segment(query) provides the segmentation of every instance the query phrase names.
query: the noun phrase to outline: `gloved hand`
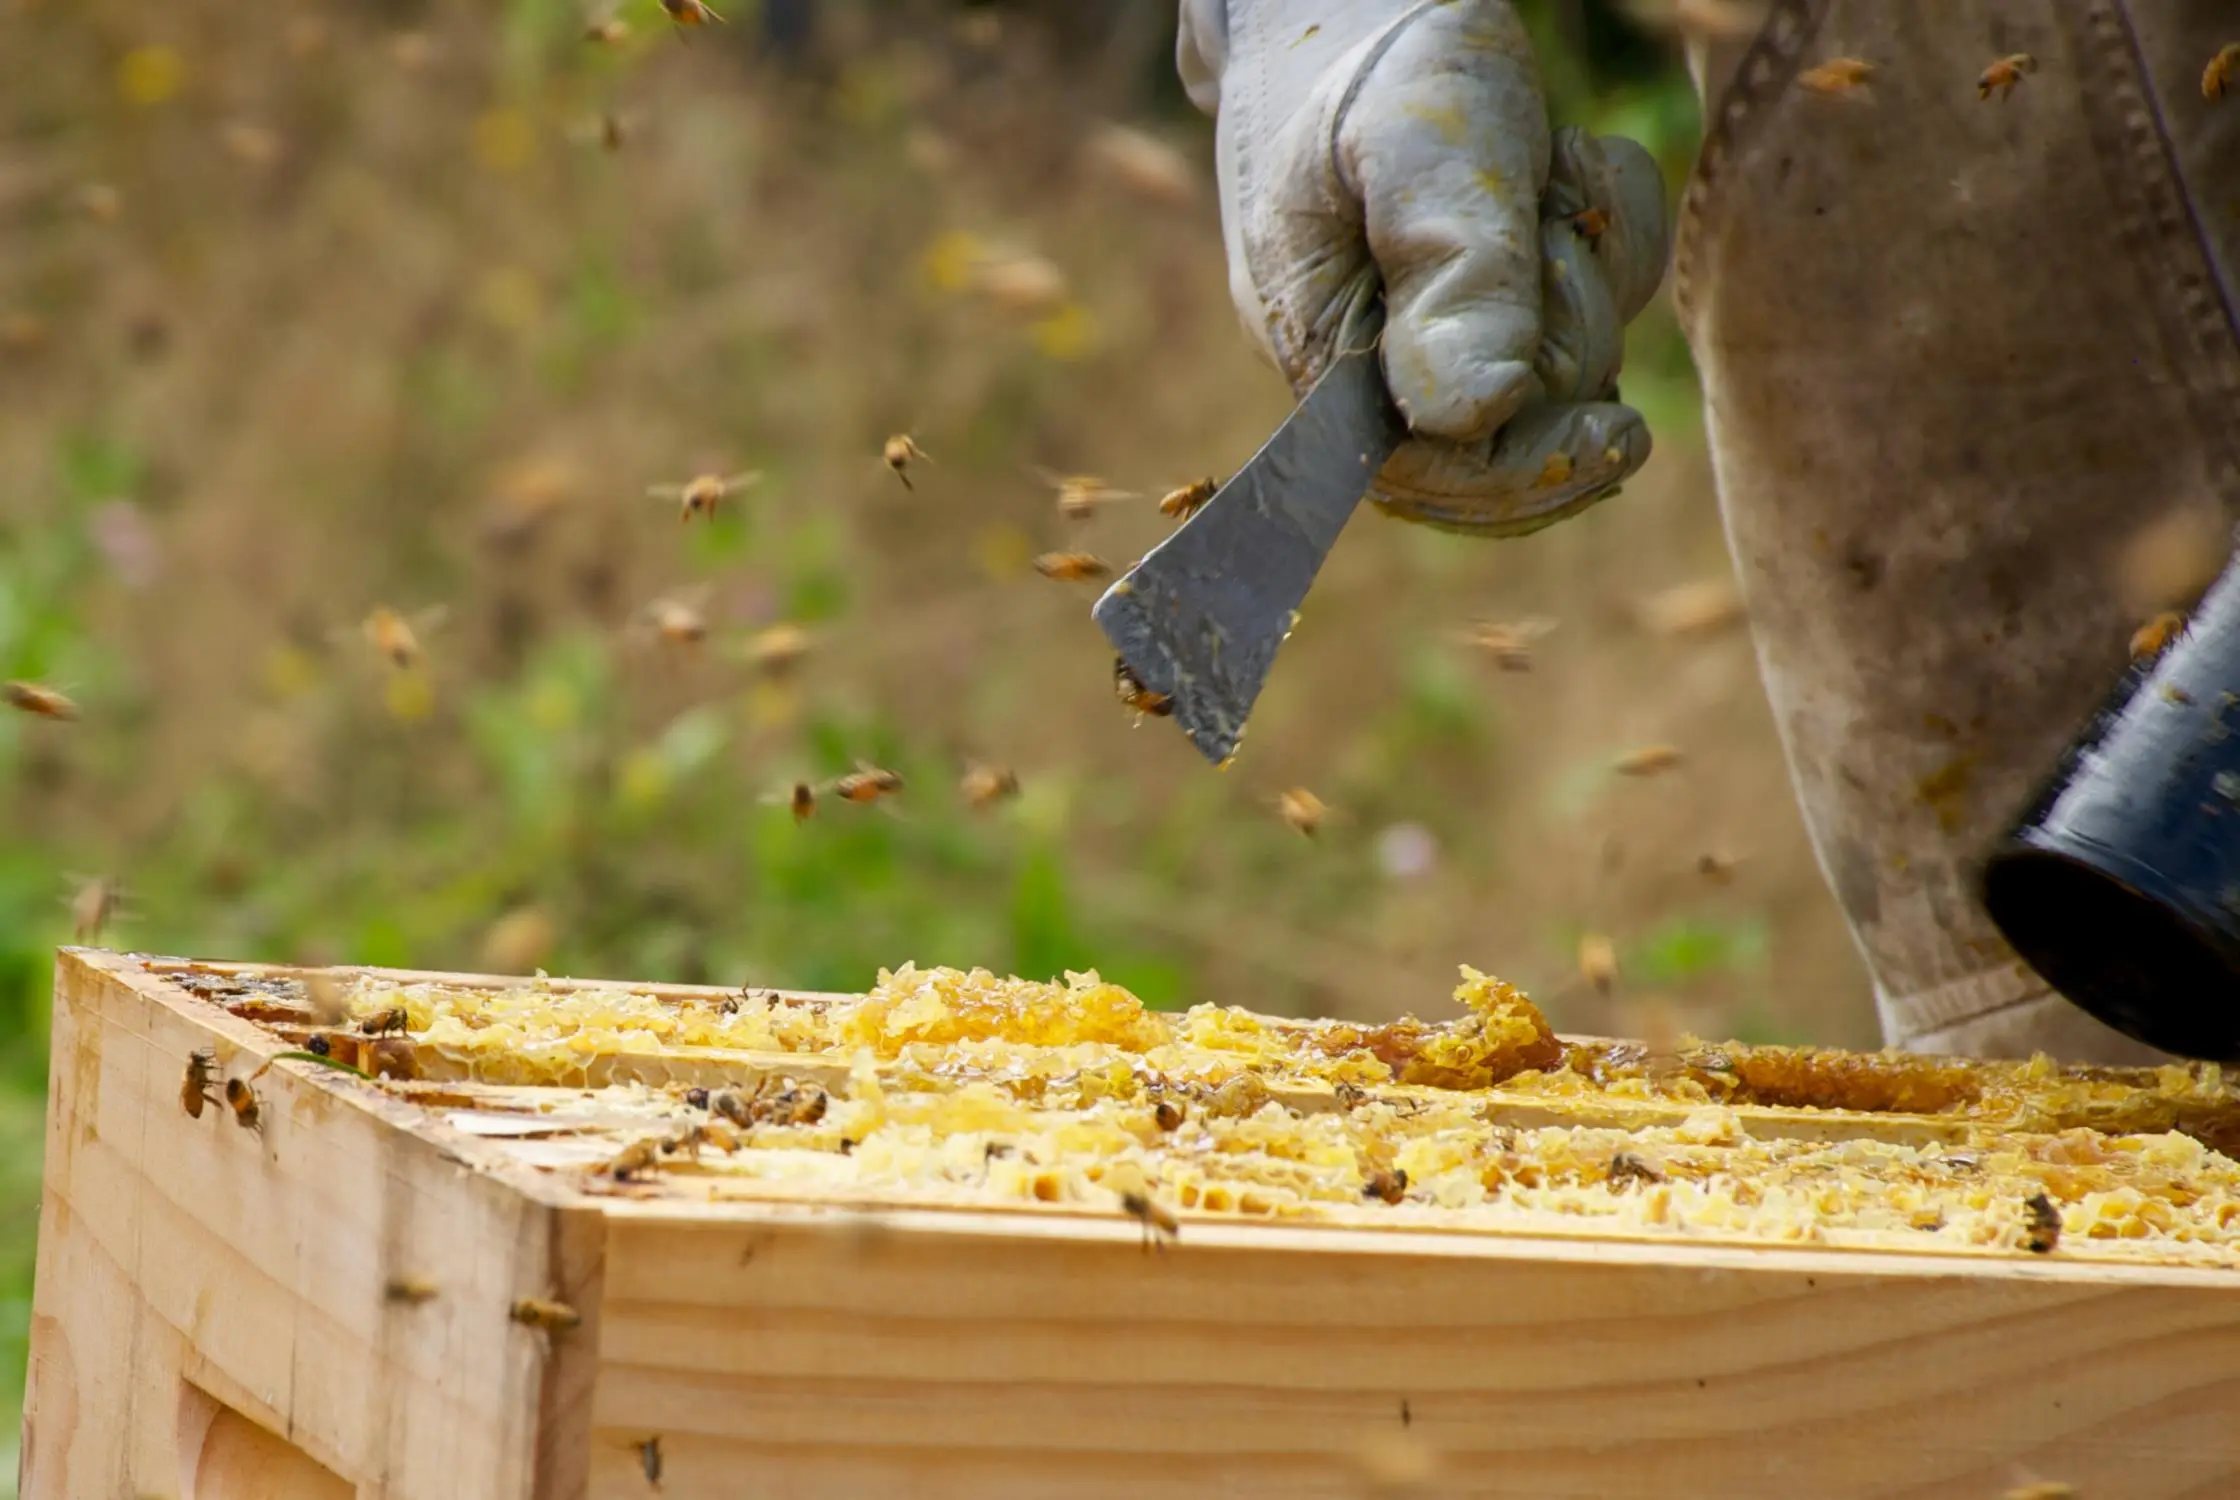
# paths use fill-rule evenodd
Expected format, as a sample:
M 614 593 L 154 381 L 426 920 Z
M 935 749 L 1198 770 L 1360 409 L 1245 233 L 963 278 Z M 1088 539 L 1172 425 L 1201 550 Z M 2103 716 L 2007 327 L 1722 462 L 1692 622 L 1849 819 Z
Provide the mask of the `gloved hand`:
M 1413 432 L 1380 473 L 1369 498 L 1398 517 L 1476 535 L 1516 535 L 1550 524 L 1599 500 L 1647 459 L 1651 439 L 1640 415 L 1616 400 L 1625 324 L 1647 303 L 1662 275 L 1668 249 L 1663 186 L 1652 158 L 1633 141 L 1551 129 L 1528 36 L 1506 0 L 1183 0 L 1177 64 L 1194 102 L 1217 117 L 1217 166 L 1233 296 L 1248 329 L 1302 396 L 1331 359 L 1347 313 L 1381 282 L 1386 304 L 1382 356 L 1387 385 Z

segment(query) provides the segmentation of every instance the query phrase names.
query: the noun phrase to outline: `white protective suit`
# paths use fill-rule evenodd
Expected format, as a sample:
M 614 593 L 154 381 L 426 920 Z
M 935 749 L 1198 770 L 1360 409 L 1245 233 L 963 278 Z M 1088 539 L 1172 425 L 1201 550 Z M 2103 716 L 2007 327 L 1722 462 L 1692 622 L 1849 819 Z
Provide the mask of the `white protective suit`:
M 1977 897 L 1980 860 L 2120 673 L 2135 618 L 2113 573 L 2129 542 L 2176 510 L 2240 520 L 2240 95 L 2205 97 L 2203 66 L 2240 33 L 2240 0 L 1776 0 L 1756 37 L 1690 48 L 1709 127 L 1677 229 L 1675 297 L 1705 385 L 1707 440 L 1766 684 L 1813 843 L 1874 980 L 1886 1041 L 1915 1050 L 2133 1063 L 2158 1058 L 2052 993 L 1997 935 Z M 1502 0 L 1184 0 L 1178 63 L 1194 101 L 1216 114 L 1221 198 L 1234 295 L 1248 327 L 1301 391 L 1320 369 L 1345 287 L 1372 271 L 1387 287 L 1386 379 L 1414 432 L 1373 495 L 1389 514 L 1489 536 L 1525 531 L 1590 505 L 1647 457 L 1647 432 L 1616 399 L 1616 338 L 1652 290 L 1664 253 L 1663 208 L 1638 147 L 1548 130 L 1529 44 Z M 1864 86 L 1830 94 L 1799 85 L 1799 73 L 1836 57 L 1872 65 Z M 2038 64 L 2007 97 L 1980 98 L 1976 78 L 1992 60 L 2021 51 Z

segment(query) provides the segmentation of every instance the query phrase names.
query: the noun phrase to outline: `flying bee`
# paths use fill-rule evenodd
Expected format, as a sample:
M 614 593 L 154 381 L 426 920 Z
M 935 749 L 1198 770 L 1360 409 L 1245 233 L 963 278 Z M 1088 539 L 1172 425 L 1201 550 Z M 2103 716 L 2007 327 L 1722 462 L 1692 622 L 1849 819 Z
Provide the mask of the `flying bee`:
M 968 769 L 960 783 L 960 791 L 973 811 L 984 811 L 1019 794 L 1020 786 L 1016 773 L 1011 768 L 976 764 Z
M 706 641 L 709 629 L 703 606 L 707 591 L 703 588 L 660 597 L 647 604 L 640 613 L 640 619 L 663 643 L 680 648 L 696 647 Z
M 568 129 L 570 138 L 581 145 L 596 145 L 609 153 L 621 150 L 635 132 L 634 118 L 610 109 L 575 124 Z
M 1558 622 L 1545 617 L 1530 617 L 1513 622 L 1480 622 L 1461 632 L 1460 640 L 1485 652 L 1500 670 L 1512 672 L 1529 672 L 1532 668 L 1534 643 L 1554 630 Z
M 907 471 L 907 466 L 913 461 L 934 462 L 906 432 L 887 437 L 882 450 L 882 459 L 908 490 L 915 490 Z
M 1642 628 L 1657 636 L 1673 638 L 1713 632 L 1740 619 L 1743 614 L 1741 599 L 1731 580 L 1723 578 L 1710 578 L 1676 585 L 1635 602 L 1631 611 Z
M 2240 76 L 2240 41 L 2224 45 L 2207 65 L 2202 76 L 2201 88 L 2204 99 L 2215 102 L 2232 90 L 2236 76 Z
M 688 524 L 696 515 L 704 514 L 711 519 L 722 502 L 758 482 L 762 477 L 759 471 L 745 471 L 729 475 L 705 474 L 695 476 L 681 483 L 665 483 L 648 486 L 647 497 L 678 503 L 680 522 Z
M 815 788 L 807 781 L 795 781 L 783 799 L 797 823 L 805 821 L 814 814 L 817 794 Z
M 844 800 L 863 804 L 876 803 L 881 797 L 898 793 L 905 788 L 901 775 L 858 760 L 856 771 L 837 777 L 828 788 Z
M 538 1298 L 522 1298 L 513 1303 L 509 1312 L 511 1319 L 526 1326 L 552 1333 L 563 1332 L 577 1328 L 582 1322 L 581 1314 L 570 1305 L 556 1301 Z
M 1093 554 L 1071 551 L 1057 551 L 1041 554 L 1034 559 L 1033 567 L 1044 576 L 1059 581 L 1071 582 L 1096 581 L 1110 576 L 1113 570 L 1110 564 Z
M 338 1026 L 348 1018 L 348 1002 L 341 983 L 329 970 L 307 970 L 301 978 L 307 1001 L 317 1024 L 330 1027 Z
M 1038 475 L 1054 489 L 1056 506 L 1061 517 L 1073 521 L 1084 521 L 1091 518 L 1099 507 L 1105 504 L 1137 497 L 1134 492 L 1115 489 L 1100 478 L 1088 475 L 1061 475 L 1045 469 L 1037 469 Z
M 628 22 L 618 17 L 608 17 L 588 24 L 581 35 L 585 42 L 616 48 L 627 41 L 632 33 Z
M 1209 476 L 1169 490 L 1157 503 L 1160 513 L 1179 521 L 1186 521 L 1192 516 L 1217 493 L 1221 482 Z
M 1875 70 L 1874 65 L 1857 58 L 1837 57 L 1797 74 L 1797 81 L 1803 86 L 1823 95 L 1833 97 L 1850 95 L 1869 82 Z
M 1712 883 L 1724 886 L 1732 883 L 1736 873 L 1736 863 L 1732 858 L 1708 851 L 1699 855 L 1695 866 L 1697 874 Z
M 217 1064 L 214 1048 L 200 1046 L 188 1055 L 180 1097 L 182 1106 L 191 1118 L 200 1119 L 206 1103 L 211 1102 L 211 1089 Z
M 1293 787 L 1282 792 L 1277 800 L 1280 814 L 1285 823 L 1302 834 L 1310 838 L 1317 835 L 1327 815 L 1327 806 L 1315 794 L 1303 787 Z
M 75 942 L 79 944 L 97 941 L 108 922 L 115 914 L 122 897 L 121 887 L 113 877 L 98 876 L 81 881 L 70 902 Z
M 1607 936 L 1592 932 L 1582 935 L 1578 945 L 1577 962 L 1579 974 L 1601 994 L 1608 995 L 1617 981 L 1619 970 L 1615 946 Z
M 1153 691 L 1144 686 L 1122 658 L 1116 656 L 1114 666 L 1114 682 L 1116 694 L 1122 704 L 1136 713 L 1139 719 L 1143 716 L 1165 717 L 1173 714 L 1173 703 L 1170 695 Z
M 1995 92 L 2003 99 L 2007 97 L 2024 76 L 2037 71 L 2037 61 L 2031 54 L 2019 52 L 1998 59 L 1985 68 L 1977 80 L 1980 100 L 1989 100 Z
M 802 627 L 787 621 L 765 627 L 749 640 L 745 648 L 748 659 L 756 669 L 771 677 L 782 677 L 796 668 L 811 649 L 811 638 Z
M 80 717 L 80 710 L 75 701 L 56 689 L 24 681 L 8 681 L 0 690 L 0 700 L 23 712 L 58 721 L 74 721 Z
M 223 1098 L 239 1126 L 261 1131 L 261 1109 L 253 1089 L 249 1083 L 239 1078 L 228 1078 L 223 1085 Z
M 2158 614 L 2137 629 L 2130 638 L 2129 653 L 2132 660 L 2137 661 L 2157 656 L 2170 645 L 2185 628 L 2186 621 L 2184 615 L 2175 611 L 2166 611 Z
M 1371 1198 L 1378 1199 L 1390 1205 L 1402 1202 L 1406 1196 L 1409 1180 L 1405 1169 L 1389 1168 L 1376 1171 L 1366 1180 L 1362 1196 L 1366 1199 Z
M 1652 777 L 1680 766 L 1684 760 L 1684 755 L 1677 747 L 1666 744 L 1652 744 L 1624 753 L 1613 762 L 1613 769 L 1617 774 L 1643 778 Z
M 74 194 L 78 209 L 95 222 L 112 222 L 120 215 L 123 205 L 121 195 L 115 187 L 104 183 L 95 182 L 82 185 Z
M 425 650 L 420 636 L 438 627 L 448 613 L 447 607 L 439 605 L 419 612 L 409 618 L 385 605 L 376 605 L 359 626 L 361 637 L 381 660 L 396 671 L 411 671 L 425 663 Z
M 396 1006 L 379 1012 L 363 1020 L 358 1027 L 362 1035 L 376 1038 L 384 1036 L 410 1034 L 410 1015 L 406 1007 Z
M 2024 1203 L 2025 1219 L 2024 1247 L 2033 1253 L 2048 1254 L 2058 1247 L 2062 1230 L 2062 1219 L 2058 1209 L 2044 1192 L 2033 1193 Z
M 1164 1248 L 1160 1241 L 1178 1239 L 1180 1231 L 1179 1219 L 1154 1197 L 1149 1180 L 1141 1166 L 1131 1161 L 1122 1161 L 1104 1173 L 1103 1184 L 1118 1196 L 1122 1210 L 1142 1225 L 1145 1249 Z
M 711 22 L 726 24 L 724 18 L 701 0 L 660 0 L 662 9 L 681 31 L 706 25 Z
M 436 1284 L 423 1278 L 411 1277 L 399 1277 L 388 1280 L 384 1286 L 384 1299 L 389 1302 L 412 1306 L 421 1305 L 436 1298 L 440 1293 Z
M 664 1468 L 660 1435 L 653 1435 L 637 1445 L 642 1471 L 649 1485 L 659 1489 Z

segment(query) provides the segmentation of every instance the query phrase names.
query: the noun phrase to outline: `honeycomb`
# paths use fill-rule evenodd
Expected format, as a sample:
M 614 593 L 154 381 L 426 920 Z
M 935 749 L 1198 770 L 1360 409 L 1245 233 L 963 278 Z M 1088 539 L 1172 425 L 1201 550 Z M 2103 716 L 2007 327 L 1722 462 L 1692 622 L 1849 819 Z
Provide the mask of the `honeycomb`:
M 1213 1217 L 1470 1232 L 1887 1249 L 2240 1266 L 2240 1097 L 2215 1065 L 2113 1070 L 1685 1041 L 1661 1057 L 1637 1042 L 1560 1039 L 1521 990 L 1465 967 L 1452 1017 L 1375 1025 L 1278 1019 L 1215 1004 L 1164 1015 L 1090 972 L 1052 983 L 903 965 L 858 996 L 666 994 L 543 979 L 496 988 L 359 975 L 343 991 L 354 1019 L 404 1009 L 425 1089 L 443 1094 L 452 1123 L 487 1134 L 522 1161 L 603 1195 L 1111 1213 L 1194 1222 Z

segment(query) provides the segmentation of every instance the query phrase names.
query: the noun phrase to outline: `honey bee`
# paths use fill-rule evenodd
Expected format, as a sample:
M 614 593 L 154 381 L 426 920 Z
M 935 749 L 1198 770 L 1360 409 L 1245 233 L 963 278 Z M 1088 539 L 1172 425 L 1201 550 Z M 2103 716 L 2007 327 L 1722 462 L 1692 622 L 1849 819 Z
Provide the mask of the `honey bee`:
M 29 313 L 15 312 L 0 317 L 0 347 L 11 351 L 28 353 L 41 347 L 46 341 L 46 325 L 38 316 Z
M 261 1109 L 253 1089 L 248 1082 L 239 1078 L 228 1078 L 224 1083 L 223 1096 L 238 1125 L 250 1129 L 261 1130 Z
M 973 765 L 966 772 L 960 784 L 960 790 L 968 805 L 975 811 L 984 811 L 1019 794 L 1020 786 L 1016 773 L 1008 767 Z
M 75 198 L 78 207 L 89 219 L 103 223 L 113 222 L 122 212 L 122 198 L 117 189 L 105 183 L 86 183 L 77 190 Z
M 704 642 L 708 634 L 707 620 L 698 604 L 680 596 L 665 596 L 649 603 L 641 613 L 641 618 L 663 642 L 676 647 L 696 647 Z
M 216 1067 L 215 1049 L 208 1047 L 200 1047 L 193 1050 L 188 1056 L 181 1093 L 182 1106 L 191 1118 L 200 1119 L 206 1103 L 211 1101 L 210 1091 Z
M 384 1010 L 366 1018 L 360 1023 L 359 1030 L 364 1036 L 377 1038 L 388 1035 L 399 1035 L 410 1034 L 410 1016 L 407 1007 L 398 1006 Z
M 1733 882 L 1737 866 L 1733 859 L 1714 852 L 1707 851 L 1699 855 L 1695 867 L 1698 875 L 1714 884 L 1725 886 Z
M 634 132 L 633 119 L 611 109 L 569 127 L 570 138 L 578 143 L 588 145 L 595 144 L 605 151 L 617 152 L 628 142 Z
M 1122 658 L 1116 656 L 1114 664 L 1114 681 L 1116 694 L 1122 704 L 1136 713 L 1140 722 L 1142 716 L 1166 717 L 1173 713 L 1173 703 L 1170 695 L 1153 691 L 1144 686 Z
M 787 800 L 792 816 L 797 823 L 805 821 L 814 814 L 816 802 L 816 792 L 808 782 L 797 781 L 792 784 Z
M 706 514 L 711 520 L 720 504 L 746 488 L 758 483 L 762 476 L 759 471 L 745 471 L 729 475 L 704 474 L 695 476 L 681 483 L 665 483 L 648 486 L 647 497 L 678 503 L 681 523 L 689 523 L 695 515 Z
M 386 605 L 375 607 L 360 624 L 361 635 L 377 656 L 397 671 L 410 671 L 424 663 L 425 654 L 420 635 L 436 627 L 448 612 L 444 606 L 436 606 L 418 613 L 409 620 Z
M 1617 774 L 1644 778 L 1657 775 L 1682 765 L 1684 758 L 1682 752 L 1676 747 L 1664 744 L 1654 744 L 1635 749 L 1620 756 L 1612 765 Z
M 1995 92 L 2004 99 L 2025 76 L 2037 71 L 2037 61 L 2031 54 L 2019 52 L 1998 59 L 1983 70 L 1977 81 L 1980 100 L 1989 100 Z
M 844 800 L 862 804 L 874 803 L 882 797 L 898 793 L 904 789 L 904 780 L 899 774 L 859 761 L 857 770 L 836 778 L 828 788 Z
M 513 1321 L 550 1333 L 569 1331 L 579 1327 L 582 1321 L 581 1314 L 570 1305 L 557 1301 L 538 1298 L 522 1298 L 512 1304 L 509 1315 Z
M 1185 1113 L 1183 1106 L 1174 1100 L 1162 1098 L 1155 1103 L 1153 1114 L 1155 1124 L 1160 1131 L 1170 1133 L 1179 1128 L 1184 1121 Z
M 2221 99 L 2232 89 L 2236 75 L 2240 75 L 2240 41 L 2224 45 L 2207 65 L 2202 76 L 2201 88 L 2204 99 L 2214 102 Z
M 633 1142 L 602 1166 L 601 1172 L 619 1182 L 631 1181 L 638 1173 L 651 1169 L 657 1164 L 661 1144 L 656 1138 L 646 1137 Z
M 1086 475 L 1060 475 L 1047 470 L 1037 470 L 1038 474 L 1055 489 L 1055 503 L 1061 517 L 1074 521 L 1084 521 L 1091 518 L 1099 507 L 1105 504 L 1137 497 L 1134 492 L 1115 489 L 1098 477 Z
M 2165 611 L 2155 616 L 2137 629 L 2130 638 L 2129 653 L 2132 660 L 2136 661 L 2156 657 L 2169 646 L 2185 628 L 2186 621 L 2184 615 L 2175 611 Z
M 1533 644 L 1554 630 L 1558 622 L 1544 617 L 1530 617 L 1518 621 L 1505 623 L 1481 622 L 1468 628 L 1460 636 L 1465 643 L 1485 652 L 1499 670 L 1513 672 L 1529 672 L 1533 667 Z
M 115 912 L 121 897 L 121 887 L 113 878 L 102 876 L 82 881 L 70 902 L 75 942 L 81 944 L 99 940 L 102 931 Z
M 1662 1167 L 1646 1156 L 1629 1150 L 1620 1150 L 1612 1156 L 1606 1172 L 1606 1181 L 1613 1186 L 1626 1181 L 1653 1183 L 1665 1180 L 1665 1173 Z
M 1831 97 L 1849 95 L 1869 82 L 1875 70 L 1874 65 L 1856 58 L 1837 57 L 1799 73 L 1796 79 L 1800 84 L 1818 93 Z
M 1632 609 L 1637 621 L 1646 631 L 1665 638 L 1711 633 L 1741 618 L 1743 611 L 1740 596 L 1730 579 L 1710 578 L 1677 585 L 1640 600 Z
M 323 1026 L 336 1026 L 346 1020 L 348 1012 L 347 1000 L 339 981 L 327 970 L 312 970 L 304 973 L 302 980 L 308 1004 L 317 1023 Z
M 649 1485 L 659 1488 L 663 1470 L 663 1461 L 660 1436 L 654 1435 L 637 1445 L 642 1471 Z
M 1313 837 L 1317 835 L 1327 814 L 1327 807 L 1314 793 L 1302 787 L 1293 787 L 1282 792 L 1277 800 L 1280 814 L 1285 823 L 1307 837 Z
M 1577 959 L 1578 971 L 1600 994 L 1608 995 L 1616 983 L 1619 972 L 1615 946 L 1608 937 L 1597 933 L 1586 933 L 1579 940 Z
M 1366 1199 L 1378 1199 L 1388 1204 L 1395 1205 L 1403 1201 L 1407 1193 L 1409 1180 L 1405 1169 L 1389 1168 L 1376 1171 L 1366 1180 L 1362 1196 Z
M 660 1143 L 660 1151 L 665 1155 L 685 1154 L 696 1162 L 702 1148 L 711 1146 L 730 1154 L 742 1149 L 743 1143 L 737 1134 L 720 1122 L 704 1121 L 687 1125 Z
M 660 0 L 662 9 L 680 30 L 703 26 L 711 22 L 726 24 L 724 18 L 701 0 Z
M 1599 239 L 1609 229 L 1610 219 L 1607 211 L 1595 206 L 1570 216 L 1569 222 L 1574 230 L 1591 244 Z
M 2031 1195 L 2024 1203 L 2026 1219 L 2023 1243 L 2025 1248 L 2036 1254 L 2048 1254 L 2058 1247 L 2062 1229 L 2062 1220 L 2059 1210 L 2041 1190 Z
M 1149 202 L 1179 208 L 1196 200 L 1199 190 L 1198 176 L 1187 159 L 1159 138 L 1125 126 L 1104 125 L 1091 136 L 1086 145 L 1087 155 L 1120 185 Z
M 628 22 L 618 17 L 609 17 L 587 24 L 581 38 L 586 42 L 611 47 L 618 47 L 628 40 L 631 34 L 631 28 Z
M 758 670 L 771 677 L 782 677 L 798 666 L 811 649 L 811 640 L 807 632 L 798 625 L 783 622 L 765 628 L 754 635 L 746 645 L 746 654 L 750 663 Z
M 1033 561 L 1034 568 L 1044 576 L 1058 581 L 1075 582 L 1100 580 L 1111 575 L 1113 569 L 1106 561 L 1092 554 L 1072 551 L 1056 551 L 1038 555 Z
M 1103 1184 L 1118 1196 L 1122 1210 L 1142 1225 L 1145 1249 L 1163 1248 L 1162 1240 L 1179 1239 L 1180 1222 L 1173 1212 L 1158 1202 L 1152 1192 L 1149 1180 L 1141 1166 L 1131 1161 L 1123 1161 L 1106 1171 Z
M 388 1280 L 384 1287 L 384 1297 L 387 1302 L 416 1306 L 432 1300 L 440 1294 L 435 1283 L 422 1278 L 401 1277 Z
M 907 490 L 915 490 L 907 471 L 907 466 L 913 461 L 934 462 L 909 434 L 896 434 L 888 438 L 883 445 L 882 456 L 884 462 L 904 485 Z
M 238 160 L 251 167 L 266 168 L 278 161 L 282 150 L 281 138 L 272 130 L 244 121 L 233 121 L 221 130 L 221 140 L 226 149 Z
M 10 681 L 0 688 L 0 700 L 25 713 L 60 721 L 76 721 L 81 715 L 76 702 L 56 689 L 28 682 Z
M 1157 501 L 1159 512 L 1179 521 L 1186 521 L 1192 516 L 1218 492 L 1221 481 L 1209 476 L 1170 490 Z

